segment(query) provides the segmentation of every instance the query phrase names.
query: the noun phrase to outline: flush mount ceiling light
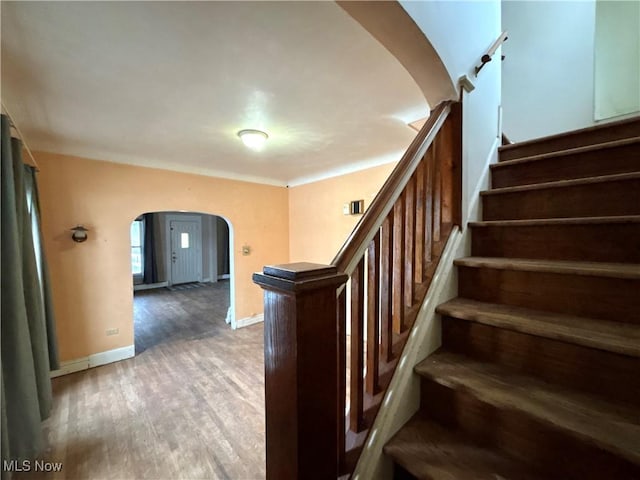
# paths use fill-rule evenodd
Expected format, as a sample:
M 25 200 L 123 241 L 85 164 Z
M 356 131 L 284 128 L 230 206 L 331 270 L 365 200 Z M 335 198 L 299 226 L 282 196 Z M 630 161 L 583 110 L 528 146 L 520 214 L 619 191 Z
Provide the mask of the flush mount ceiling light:
M 238 136 L 248 148 L 258 151 L 262 149 L 265 143 L 268 138 L 268 134 L 262 131 L 253 129 L 245 129 L 238 132 Z

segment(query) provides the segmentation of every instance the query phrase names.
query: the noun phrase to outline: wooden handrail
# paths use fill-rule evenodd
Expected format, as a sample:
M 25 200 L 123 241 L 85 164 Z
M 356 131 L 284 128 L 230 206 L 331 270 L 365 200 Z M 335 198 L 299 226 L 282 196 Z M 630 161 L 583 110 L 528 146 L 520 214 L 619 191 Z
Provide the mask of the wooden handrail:
M 299 478 L 325 480 L 352 472 L 425 298 L 452 226 L 461 223 L 462 104 L 446 101 L 436 107 L 330 266 L 302 263 L 264 267 L 263 272 L 254 274 L 254 281 L 265 289 L 265 382 L 267 457 L 267 479 L 285 480 Z
M 481 64 L 475 67 L 475 72 L 476 78 L 479 73 L 485 65 L 491 61 L 493 56 L 498 48 L 508 39 L 508 32 L 504 30 L 501 34 L 491 46 L 487 52 L 481 57 Z
M 348 416 L 339 416 L 338 432 L 345 432 L 338 440 L 338 458 L 341 474 L 352 471 L 384 395 L 440 259 L 440 254 L 453 225 L 461 225 L 461 161 L 462 155 L 461 104 L 445 101 L 434 110 L 333 261 L 332 266 L 349 277 L 350 300 L 346 300 L 346 290 L 341 286 L 337 287 L 338 375 L 338 412 L 342 411 L 348 400 Z M 346 335 L 348 323 L 351 330 L 350 337 Z
M 367 210 L 361 218 L 331 263 L 341 272 L 351 274 L 357 265 L 356 259 L 359 259 L 391 210 L 395 202 L 402 192 L 422 157 L 431 144 L 450 111 L 452 101 L 443 101 L 431 113 L 428 119 L 414 139 L 401 159 L 385 182 Z

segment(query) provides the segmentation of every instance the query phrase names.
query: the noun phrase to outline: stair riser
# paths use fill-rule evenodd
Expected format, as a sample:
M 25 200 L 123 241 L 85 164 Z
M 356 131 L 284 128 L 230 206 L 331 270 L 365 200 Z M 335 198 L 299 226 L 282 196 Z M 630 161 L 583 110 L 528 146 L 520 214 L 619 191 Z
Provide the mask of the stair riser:
M 605 262 L 621 262 L 640 263 L 640 223 L 611 223 L 609 224 L 584 224 L 525 226 L 504 226 L 474 227 L 472 231 L 472 256 L 498 257 Z
M 552 339 L 527 334 L 445 316 L 442 323 L 442 345 L 449 351 L 462 354 L 478 360 L 503 365 L 513 370 L 540 378 L 550 383 L 562 385 L 596 395 L 633 404 L 640 404 L 640 359 Z
M 524 185 L 561 180 L 567 180 L 606 175 L 636 172 L 640 171 L 640 143 L 636 143 L 588 152 L 570 154 L 511 165 L 501 164 L 491 167 L 492 188 L 497 188 Z
M 624 139 L 640 135 L 640 120 L 619 124 L 612 128 L 601 129 L 589 131 L 585 133 L 575 133 L 557 138 L 534 143 L 516 146 L 500 152 L 500 161 L 504 161 L 573 148 Z
M 549 471 L 555 478 L 586 479 L 621 478 L 636 478 L 640 473 L 640 469 L 627 461 L 586 442 L 572 436 L 570 432 L 564 431 L 543 420 L 537 419 L 514 408 L 497 408 L 475 396 L 472 391 L 452 388 L 423 377 L 421 391 L 422 409 L 437 421 L 451 428 L 459 428 L 483 445 L 498 448 L 529 464 Z
M 401 466 L 396 463 L 394 463 L 393 470 L 393 480 L 419 480 L 415 476 L 410 473 Z
M 485 302 L 498 303 L 579 316 L 634 323 L 640 323 L 640 281 L 636 280 L 582 275 L 512 270 L 501 270 L 482 267 L 478 268 L 459 266 L 458 270 L 459 282 L 459 296 Z
M 630 179 L 570 186 L 561 188 L 550 188 L 486 195 L 482 195 L 484 220 L 504 220 L 583 217 L 633 215 L 640 214 L 640 178 Z

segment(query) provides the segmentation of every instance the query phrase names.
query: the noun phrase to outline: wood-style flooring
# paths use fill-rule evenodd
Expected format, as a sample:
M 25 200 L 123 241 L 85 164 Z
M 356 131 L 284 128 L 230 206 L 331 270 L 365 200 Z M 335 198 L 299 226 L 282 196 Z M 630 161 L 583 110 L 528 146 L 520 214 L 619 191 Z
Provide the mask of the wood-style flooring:
M 54 407 L 51 417 L 44 424 L 48 447 L 42 458 L 46 460 L 64 462 L 60 473 L 15 475 L 19 479 L 237 479 L 261 479 L 265 477 L 263 328 L 260 324 L 233 331 L 224 321 L 228 303 L 228 284 L 223 283 L 169 293 L 166 289 L 136 293 L 135 306 L 136 343 L 140 353 L 131 359 L 53 379 Z

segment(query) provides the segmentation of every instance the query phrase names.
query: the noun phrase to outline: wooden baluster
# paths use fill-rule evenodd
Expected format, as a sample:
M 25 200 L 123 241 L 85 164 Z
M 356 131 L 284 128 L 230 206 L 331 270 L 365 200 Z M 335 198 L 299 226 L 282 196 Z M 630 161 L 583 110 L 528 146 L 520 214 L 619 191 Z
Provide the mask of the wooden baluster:
M 434 141 L 436 144 L 436 148 L 434 156 L 433 169 L 433 210 L 433 242 L 439 242 L 441 235 L 441 207 L 442 185 L 441 171 L 442 153 L 441 144 L 438 140 L 439 134 Z
M 415 295 L 415 289 L 413 268 L 415 260 L 414 250 L 415 242 L 415 174 L 409 180 L 405 188 L 405 281 L 405 304 L 408 308 L 413 306 Z
M 363 413 L 364 409 L 363 397 L 364 393 L 363 386 L 364 354 L 364 256 L 358 264 L 351 277 L 351 336 L 350 340 L 351 344 L 350 349 L 351 354 L 350 363 L 350 428 L 352 431 L 359 432 L 365 429 Z
M 405 330 L 404 286 L 404 276 L 405 260 L 404 255 L 405 251 L 404 244 L 404 217 L 405 197 L 403 192 L 394 205 L 393 212 L 394 216 L 393 223 L 393 263 L 392 304 L 393 326 L 394 332 L 398 334 Z
M 366 384 L 366 390 L 368 394 L 374 395 L 380 391 L 379 384 L 379 340 L 380 326 L 379 319 L 380 305 L 379 301 L 380 293 L 380 230 L 369 244 L 367 255 L 367 361 Z
M 425 216 L 424 207 L 425 203 L 424 192 L 424 167 L 425 161 L 423 157 L 417 168 L 415 176 L 416 180 L 416 189 L 415 193 L 416 205 L 415 217 L 416 221 L 415 226 L 415 250 L 414 279 L 416 284 L 421 284 L 424 280 L 424 259 L 425 227 Z
M 393 296 L 392 292 L 393 278 L 393 230 L 394 212 L 392 210 L 383 222 L 381 233 L 381 266 L 380 307 L 381 329 L 381 351 L 382 357 L 385 362 L 390 362 L 393 357 L 392 347 L 393 345 L 393 325 L 392 306 Z
M 264 266 L 263 272 L 253 274 L 253 281 L 264 288 L 265 399 L 266 441 L 266 480 L 337 478 L 338 474 L 338 416 L 345 413 L 338 411 L 337 344 L 337 288 L 347 280 L 347 275 L 337 273 L 336 267 L 306 263 Z
M 433 166 L 435 155 L 435 145 L 432 144 L 428 151 L 427 151 L 423 160 L 425 164 L 424 171 L 425 175 L 424 179 L 425 191 L 425 205 L 424 209 L 425 217 L 424 224 L 425 228 L 424 247 L 424 270 L 426 273 L 432 260 L 433 240 Z
M 338 343 L 338 420 L 338 437 L 337 442 L 339 470 L 341 474 L 345 467 L 345 456 L 346 450 L 345 446 L 346 424 L 346 377 L 347 373 L 346 350 L 346 288 L 344 288 L 338 296 L 337 307 L 337 317 L 338 323 L 337 327 Z
M 442 128 L 438 135 L 440 143 L 442 146 L 441 152 L 442 152 L 440 164 L 441 164 L 441 185 L 442 191 L 441 196 L 442 200 L 441 205 L 441 224 L 448 225 L 452 223 L 453 195 L 453 174 L 452 170 L 453 164 L 453 147 L 452 143 L 453 133 L 452 129 L 453 125 L 451 118 L 448 118 Z
M 450 149 L 452 153 L 452 220 L 452 224 L 458 225 L 462 224 L 462 166 L 462 107 L 461 103 L 456 103 L 452 105 L 451 112 L 449 119 L 451 123 Z

